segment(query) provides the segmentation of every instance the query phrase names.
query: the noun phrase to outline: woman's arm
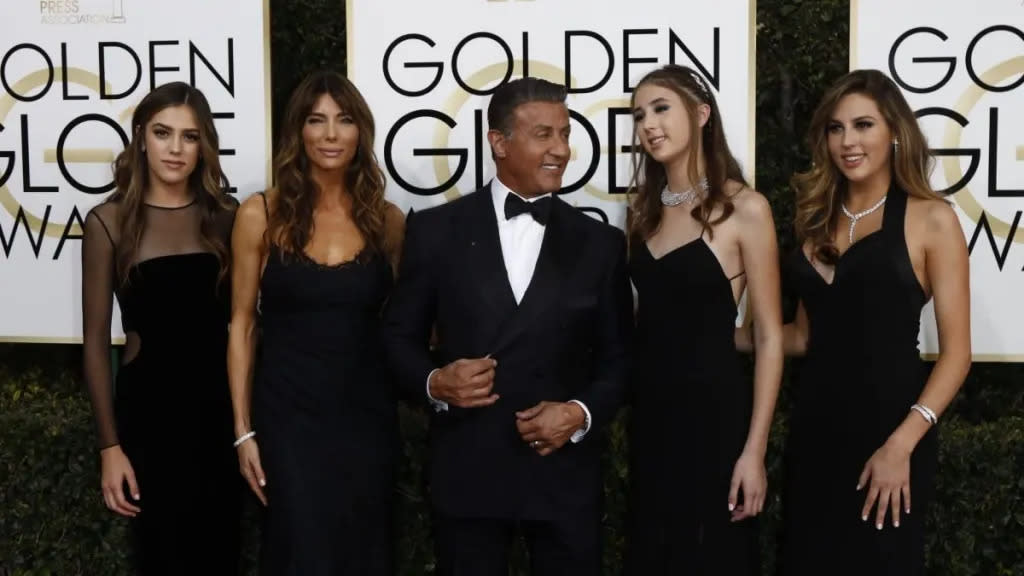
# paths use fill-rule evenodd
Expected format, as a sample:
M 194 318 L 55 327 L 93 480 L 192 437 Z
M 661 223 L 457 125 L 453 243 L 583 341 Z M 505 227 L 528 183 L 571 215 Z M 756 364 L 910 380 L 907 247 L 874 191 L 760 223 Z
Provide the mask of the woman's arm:
M 405 233 L 405 216 L 397 206 L 388 201 L 385 216 L 385 249 L 388 260 L 392 268 L 393 274 L 397 276 L 401 256 Z
M 232 260 L 232 299 L 227 364 L 230 390 L 233 408 L 235 437 L 240 438 L 252 431 L 251 420 L 251 391 L 256 339 L 256 308 L 265 253 L 264 233 L 267 225 L 265 198 L 257 194 L 248 198 L 239 208 L 235 218 L 231 242 Z M 261 465 L 256 441 L 252 436 L 237 447 L 241 472 L 258 499 L 267 504 L 262 489 L 266 481 Z
M 737 491 L 742 487 L 744 495 L 743 511 L 734 511 L 733 519 L 737 520 L 758 514 L 762 510 L 767 483 L 764 470 L 764 461 L 769 432 L 783 369 L 783 339 L 778 252 L 774 225 L 770 207 L 766 198 L 751 190 L 736 199 L 736 215 L 740 220 L 739 241 L 743 264 L 747 277 L 747 289 L 753 316 L 753 342 L 755 350 L 753 409 L 745 447 L 736 467 L 730 492 L 729 506 L 732 510 L 737 504 Z
M 97 427 L 101 459 L 101 486 L 105 503 L 109 509 L 123 516 L 133 517 L 140 512 L 140 508 L 127 500 L 123 491 L 126 484 L 134 500 L 139 501 L 140 496 L 133 468 L 120 446 L 115 422 L 112 379 L 110 361 L 110 336 L 115 274 L 115 243 L 108 227 L 99 214 L 107 205 L 90 211 L 85 220 L 82 253 L 83 361 L 84 372 L 90 395 Z M 106 210 L 112 225 L 114 210 Z
M 788 356 L 802 356 L 806 354 L 809 332 L 807 315 L 802 302 L 798 302 L 795 320 L 782 326 L 782 343 L 784 354 Z M 755 351 L 755 331 L 753 323 L 749 323 L 735 329 L 735 344 L 738 351 L 750 353 Z
M 934 202 L 927 208 L 924 245 L 927 279 L 933 293 L 940 348 L 939 357 L 917 402 L 938 416 L 944 412 L 965 380 L 971 362 L 970 321 L 969 259 L 965 240 L 957 217 L 948 203 Z M 911 506 L 910 475 L 910 456 L 932 424 L 925 415 L 907 406 L 907 416 L 865 465 L 858 482 L 858 489 L 867 488 L 862 516 L 866 521 L 875 507 L 875 526 L 881 530 L 886 516 L 890 514 L 894 527 L 899 525 L 900 509 L 910 514 Z
M 964 237 L 957 216 L 949 205 L 943 202 L 933 202 L 928 206 L 925 249 L 927 278 L 933 295 L 940 351 L 935 365 L 917 402 L 933 411 L 936 416 L 941 415 L 952 401 L 965 379 L 971 363 L 969 257 Z M 911 412 L 892 436 L 911 451 L 929 429 L 930 425 L 918 412 Z

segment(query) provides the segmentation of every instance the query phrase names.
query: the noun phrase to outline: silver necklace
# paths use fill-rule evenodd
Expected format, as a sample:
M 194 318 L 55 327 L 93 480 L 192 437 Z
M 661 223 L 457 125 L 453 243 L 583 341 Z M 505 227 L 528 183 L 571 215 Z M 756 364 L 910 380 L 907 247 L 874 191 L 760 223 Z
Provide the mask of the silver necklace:
M 864 217 L 876 211 L 885 203 L 887 196 L 883 196 L 877 203 L 869 208 L 854 214 L 850 212 L 844 204 L 841 204 L 842 211 L 850 221 L 849 232 L 849 242 L 852 246 L 855 227 L 858 221 Z
M 703 176 L 696 186 L 689 189 L 683 192 L 671 192 L 666 184 L 661 193 L 661 201 L 664 206 L 673 207 L 682 204 L 691 204 L 700 198 L 702 194 L 707 192 L 709 188 L 707 178 Z

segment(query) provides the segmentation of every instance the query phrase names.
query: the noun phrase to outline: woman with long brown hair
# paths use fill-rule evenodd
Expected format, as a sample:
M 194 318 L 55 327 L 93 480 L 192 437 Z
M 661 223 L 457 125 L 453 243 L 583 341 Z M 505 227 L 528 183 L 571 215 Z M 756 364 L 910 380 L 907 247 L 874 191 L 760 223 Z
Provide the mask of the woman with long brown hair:
M 392 287 L 393 270 L 404 231 L 403 213 L 384 199 L 384 178 L 374 154 L 374 120 L 365 100 L 346 78 L 334 72 L 318 72 L 305 79 L 292 94 L 282 123 L 273 190 L 249 197 L 240 209 L 233 235 L 233 306 L 228 364 L 233 402 L 239 468 L 253 491 L 268 508 L 261 565 L 264 575 L 390 574 L 392 562 L 390 544 L 392 473 L 396 439 L 395 403 L 379 337 L 379 312 Z M 259 320 L 260 355 L 256 358 L 257 316 Z
M 728 146 L 717 104 L 708 84 L 692 69 L 672 64 L 646 74 L 633 94 L 635 195 L 629 229 L 630 271 L 638 296 L 631 444 L 631 524 L 627 572 L 639 575 L 679 574 L 734 575 L 760 572 L 756 517 L 763 508 L 767 486 L 764 457 L 782 369 L 782 339 L 777 250 L 772 215 L 766 199 L 748 186 Z M 748 293 L 759 345 L 753 384 L 746 378 L 733 340 L 738 303 L 745 289 Z
M 787 575 L 832 574 L 924 575 L 924 522 L 932 494 L 937 455 L 935 424 L 962 384 L 970 365 L 968 252 L 955 211 L 929 187 L 930 153 L 915 116 L 895 84 L 878 70 L 857 70 L 842 77 L 826 92 L 810 123 L 809 142 L 814 164 L 809 171 L 793 177 L 798 200 L 795 226 L 800 246 L 789 263 L 799 306 L 795 322 L 784 327 L 785 351 L 804 356 L 789 438 L 782 573 Z M 918 347 L 920 314 L 928 299 L 934 299 L 941 354 L 927 377 Z
M 98 427 L 103 497 L 108 509 L 131 519 L 136 561 L 139 574 L 237 573 L 240 483 L 234 471 L 230 400 L 224 363 L 229 305 L 229 238 L 237 202 L 224 194 L 228 182 L 220 170 L 217 135 L 209 105 L 201 92 L 183 82 L 162 85 L 144 97 L 133 113 L 131 143 L 114 160 L 115 192 L 86 216 L 83 245 L 84 368 Z M 126 342 L 124 361 L 112 386 L 110 359 L 112 295 L 118 299 Z

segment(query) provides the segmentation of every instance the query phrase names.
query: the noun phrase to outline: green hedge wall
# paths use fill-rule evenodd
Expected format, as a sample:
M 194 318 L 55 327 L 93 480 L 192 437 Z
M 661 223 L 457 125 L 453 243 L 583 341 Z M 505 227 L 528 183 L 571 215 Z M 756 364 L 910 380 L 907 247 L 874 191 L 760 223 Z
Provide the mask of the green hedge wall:
M 82 383 L 79 346 L 0 345 L 0 575 L 127 575 L 125 523 L 104 510 L 98 489 L 98 464 L 88 402 Z M 942 576 L 1010 576 L 1024 573 L 1024 365 L 976 364 L 942 427 L 937 499 L 929 517 L 928 574 Z M 802 141 L 808 119 L 827 83 L 847 70 L 848 1 L 835 0 L 759 0 L 758 5 L 757 66 L 757 187 L 771 199 L 783 250 L 792 248 L 792 194 L 787 185 L 791 173 L 808 165 Z M 274 118 L 279 118 L 289 92 L 307 72 L 320 68 L 345 69 L 345 12 L 343 0 L 272 0 L 273 94 Z M 399 575 L 433 574 L 433 556 L 422 472 L 426 455 L 426 416 L 402 406 L 403 455 L 397 491 L 396 528 Z M 625 465 L 627 409 L 611 427 L 606 462 L 605 568 L 607 574 L 617 574 L 621 565 L 627 470 Z M 765 575 L 773 572 L 781 504 L 778 494 L 783 478 L 779 460 L 787 431 L 789 384 L 786 376 L 770 442 L 768 460 L 771 494 L 762 525 Z M 248 496 L 244 524 L 244 572 L 255 575 L 259 506 Z M 519 545 L 514 555 L 515 574 L 525 574 L 525 551 Z

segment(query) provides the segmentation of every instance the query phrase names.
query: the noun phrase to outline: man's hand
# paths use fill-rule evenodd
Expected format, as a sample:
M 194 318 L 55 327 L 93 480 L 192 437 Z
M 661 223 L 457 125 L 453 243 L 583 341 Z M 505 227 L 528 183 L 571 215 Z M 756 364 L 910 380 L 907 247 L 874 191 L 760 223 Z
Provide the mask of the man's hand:
M 573 402 L 563 403 L 543 401 L 531 408 L 516 413 L 516 425 L 522 439 L 541 456 L 545 456 L 561 448 L 571 437 L 578 430 L 585 425 L 585 413 L 579 405 Z
M 497 362 L 488 356 L 482 358 L 457 360 L 434 372 L 429 380 L 429 393 L 433 399 L 463 408 L 473 408 L 487 406 L 495 403 L 500 396 L 492 393 Z

